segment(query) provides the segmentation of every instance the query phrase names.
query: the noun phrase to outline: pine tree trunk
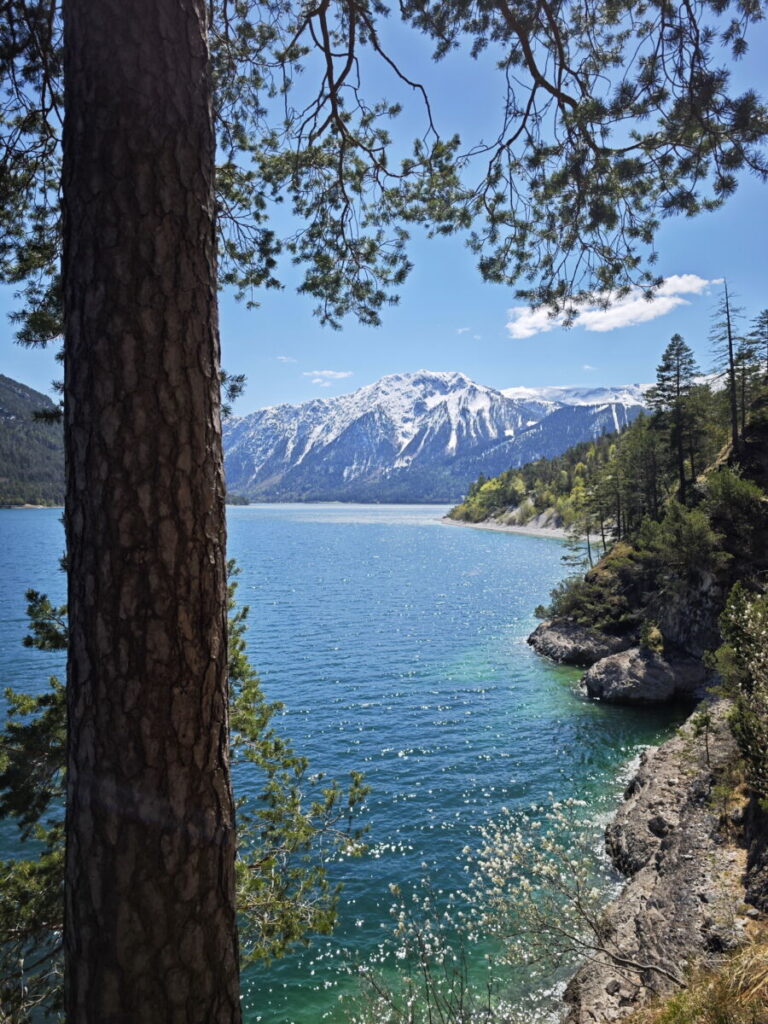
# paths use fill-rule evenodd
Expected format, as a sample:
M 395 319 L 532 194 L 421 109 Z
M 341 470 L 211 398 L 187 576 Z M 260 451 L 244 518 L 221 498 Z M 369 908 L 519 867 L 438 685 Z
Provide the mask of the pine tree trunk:
M 674 425 L 673 429 L 678 475 L 678 498 L 681 504 L 685 505 L 687 500 L 686 485 L 684 439 L 683 431 L 682 412 L 678 403 L 674 410 Z
M 214 153 L 205 7 L 200 0 L 64 0 L 65 38 L 64 227 L 66 510 L 69 577 L 67 844 L 65 921 L 66 1007 L 68 1024 L 234 1024 L 240 1020 L 237 941 L 234 899 L 234 815 L 228 768 L 224 496 L 220 422 L 213 181 Z
M 726 283 L 724 287 L 724 298 L 725 320 L 727 347 L 728 375 L 729 401 L 730 401 L 732 445 L 734 453 L 739 450 L 738 409 L 735 368 L 735 350 L 728 288 Z

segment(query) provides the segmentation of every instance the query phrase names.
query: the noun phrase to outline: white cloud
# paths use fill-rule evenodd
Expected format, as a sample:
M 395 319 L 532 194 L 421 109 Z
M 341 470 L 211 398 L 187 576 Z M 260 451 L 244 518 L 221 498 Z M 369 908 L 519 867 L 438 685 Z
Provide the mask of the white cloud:
M 563 317 L 552 317 L 547 309 L 543 308 L 534 309 L 530 307 L 514 307 L 508 311 L 511 319 L 506 326 L 511 337 L 518 339 L 524 339 L 540 333 L 547 332 L 560 325 Z
M 312 383 L 317 383 L 319 379 L 324 379 L 329 381 L 347 378 L 353 375 L 353 371 L 319 370 L 312 371 L 304 371 L 302 375 L 314 378 Z
M 640 292 L 632 292 L 605 309 L 597 308 L 588 308 L 578 314 L 574 324 L 584 327 L 588 331 L 601 333 L 650 321 L 667 314 L 679 306 L 690 304 L 681 295 L 659 295 L 647 301 Z
M 478 334 L 474 334 L 476 335 L 473 335 L 473 340 L 478 340 L 478 341 L 482 339 L 482 336 Z
M 332 382 L 328 380 L 321 378 L 316 378 L 311 381 L 312 384 L 318 385 L 322 387 L 330 387 Z
M 471 329 L 468 327 L 463 327 L 456 329 L 456 333 L 460 335 L 463 334 L 468 333 Z
M 715 279 L 709 280 L 703 279 L 693 274 L 672 275 L 664 280 L 657 294 L 662 295 L 681 293 L 703 294 L 709 286 L 722 284 L 724 279 Z
M 680 306 L 690 304 L 684 295 L 698 295 L 704 293 L 710 286 L 722 283 L 722 279 L 706 280 L 692 273 L 667 277 L 650 300 L 645 299 L 640 289 L 632 289 L 627 295 L 616 299 L 609 294 L 604 296 L 605 302 L 585 304 L 578 310 L 573 322 L 574 326 L 583 328 L 588 331 L 602 333 L 647 322 L 665 315 Z M 561 326 L 564 320 L 563 316 L 552 317 L 546 309 L 533 309 L 529 307 L 515 307 L 509 310 L 510 321 L 506 325 L 510 336 L 517 339 L 525 339 Z
M 292 357 L 283 355 L 280 355 L 275 358 L 279 361 L 283 363 L 296 363 L 298 360 Z
M 596 367 L 593 366 L 589 364 L 583 364 L 581 368 L 583 371 L 587 371 L 587 372 L 596 370 Z

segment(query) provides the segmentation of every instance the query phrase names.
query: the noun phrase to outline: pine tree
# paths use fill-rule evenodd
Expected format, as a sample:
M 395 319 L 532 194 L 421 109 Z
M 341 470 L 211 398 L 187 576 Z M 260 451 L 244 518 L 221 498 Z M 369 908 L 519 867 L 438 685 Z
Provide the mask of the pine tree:
M 675 453 L 678 479 L 678 499 L 685 505 L 687 487 L 685 466 L 686 456 L 686 433 L 689 415 L 686 405 L 687 399 L 694 385 L 694 379 L 699 370 L 692 351 L 680 334 L 675 334 L 668 345 L 657 368 L 655 385 L 649 391 L 647 397 L 650 405 L 662 422 L 668 422 L 670 426 L 671 442 Z
M 739 409 L 736 355 L 739 342 L 737 331 L 737 323 L 742 313 L 741 308 L 733 306 L 726 281 L 723 287 L 723 294 L 715 309 L 715 317 L 710 334 L 716 359 L 716 370 L 725 377 L 729 403 L 731 428 L 731 443 L 735 453 L 739 448 Z
M 752 322 L 752 326 L 748 336 L 756 356 L 758 357 L 762 365 L 762 374 L 764 379 L 768 382 L 768 309 L 764 309 L 758 315 Z
M 387 125 L 398 107 L 369 101 L 360 92 L 361 51 L 374 56 L 423 99 L 424 92 L 382 49 L 381 4 L 298 5 L 162 0 L 7 0 L 0 31 L 4 103 L 0 132 L 0 280 L 23 289 L 25 303 L 17 322 L 20 340 L 41 344 L 64 335 L 69 592 L 66 954 L 70 1024 L 117 1020 L 234 1022 L 240 1019 L 233 879 L 235 840 L 227 755 L 225 535 L 216 296 L 219 282 L 249 292 L 279 283 L 273 271 L 282 245 L 265 218 L 270 200 L 288 198 L 301 224 L 282 246 L 306 270 L 301 289 L 317 298 L 320 318 L 337 326 L 348 313 L 374 324 L 409 270 L 403 222 L 417 221 L 440 233 L 478 225 L 473 240 L 486 279 L 513 282 L 521 296 L 569 312 L 574 299 L 623 285 L 659 283 L 652 265 L 641 260 L 662 213 L 693 213 L 719 205 L 735 189 L 737 170 L 768 171 L 760 145 L 766 133 L 765 109 L 752 91 L 734 96 L 719 69 L 721 45 L 740 55 L 759 9 L 723 18 L 723 6 L 675 9 L 649 32 L 644 19 L 617 35 L 615 5 L 595 3 L 585 12 L 534 5 L 525 14 L 505 3 L 482 7 L 405 0 L 398 13 L 435 40 L 437 58 L 469 38 L 476 57 L 493 41 L 529 82 L 508 74 L 499 137 L 481 154 L 481 182 L 460 179 L 467 162 L 456 139 L 438 139 L 425 103 L 426 130 L 405 161 L 391 158 Z M 317 46 L 320 81 L 292 104 L 287 94 Z M 606 142 L 612 131 L 632 140 L 615 150 Z M 709 83 L 691 101 L 691 81 Z M 619 489 L 615 519 L 624 530 Z
M 66 518 L 69 632 L 67 694 L 66 892 L 64 930 L 66 1019 L 79 1024 L 121 1020 L 239 1023 L 241 1016 L 235 893 L 236 834 L 228 752 L 225 533 L 216 276 L 213 120 L 205 3 L 144 0 L 68 0 L 65 9 L 65 99 L 62 284 L 66 314 L 64 418 L 67 471 Z

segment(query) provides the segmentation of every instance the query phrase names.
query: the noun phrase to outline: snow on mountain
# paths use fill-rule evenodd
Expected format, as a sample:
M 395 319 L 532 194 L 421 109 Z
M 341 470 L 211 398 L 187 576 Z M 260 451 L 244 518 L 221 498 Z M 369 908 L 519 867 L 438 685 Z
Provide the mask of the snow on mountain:
M 650 384 L 633 384 L 615 387 L 600 386 L 586 387 L 546 386 L 537 388 L 513 387 L 502 389 L 502 394 L 514 400 L 533 402 L 538 401 L 548 403 L 570 405 L 597 405 L 603 403 L 618 403 L 628 406 L 645 404 L 644 395 L 651 386 Z
M 588 403 L 585 389 L 508 389 L 521 393 L 513 395 L 477 384 L 461 373 L 423 371 L 390 375 L 351 394 L 294 405 L 273 406 L 224 423 L 225 463 L 229 490 L 259 500 L 454 501 L 480 472 L 495 473 L 543 454 L 558 454 L 571 444 L 622 426 L 642 408 L 633 389 L 590 389 L 598 400 Z M 556 400 L 540 393 L 557 392 Z M 570 391 L 579 392 L 571 401 Z

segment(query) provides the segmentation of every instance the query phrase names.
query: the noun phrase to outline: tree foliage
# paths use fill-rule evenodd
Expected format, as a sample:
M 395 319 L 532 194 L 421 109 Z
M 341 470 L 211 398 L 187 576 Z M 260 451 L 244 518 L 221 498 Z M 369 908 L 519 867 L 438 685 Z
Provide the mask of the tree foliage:
M 751 89 L 741 93 L 732 88 L 729 63 L 742 57 L 765 5 L 747 0 L 712 0 L 672 7 L 663 2 L 509 3 L 505 0 L 445 4 L 408 0 L 398 10 L 406 27 L 431 39 L 437 61 L 458 49 L 497 68 L 502 92 L 496 137 L 464 140 L 436 122 L 418 70 L 406 67 L 385 47 L 390 11 L 377 0 L 344 0 L 297 6 L 272 1 L 216 0 L 208 7 L 217 132 L 220 281 L 252 300 L 256 289 L 281 286 L 280 258 L 305 266 L 299 289 L 317 298 L 320 318 L 337 327 L 347 313 L 374 324 L 409 272 L 405 223 L 418 221 L 437 234 L 468 230 L 485 278 L 514 285 L 521 297 L 572 313 L 586 295 L 608 304 L 618 288 L 655 285 L 653 242 L 661 217 L 715 209 L 734 192 L 741 171 L 764 177 L 768 168 L 762 147 L 768 123 L 762 99 Z M 0 76 L 5 87 L 0 132 L 0 280 L 18 286 L 23 301 L 15 316 L 19 341 L 43 344 L 61 335 L 59 202 L 63 32 L 59 0 L 5 0 L 0 28 Z M 420 104 L 424 132 L 408 147 L 391 129 L 401 107 L 365 91 L 375 63 L 390 76 L 393 89 Z
M 660 426 L 668 422 L 671 436 L 671 447 L 675 454 L 678 474 L 678 498 L 685 505 L 687 483 L 686 474 L 686 452 L 691 446 L 687 444 L 694 429 L 693 411 L 695 406 L 688 401 L 695 385 L 695 378 L 699 371 L 692 351 L 680 334 L 675 334 L 665 350 L 657 370 L 656 382 L 647 395 L 649 405 L 657 413 L 657 421 Z
M 768 806 L 768 595 L 751 592 L 738 582 L 731 592 L 721 619 L 721 627 L 724 643 L 717 653 L 717 664 L 734 698 L 735 705 L 731 720 L 731 725 L 745 763 L 747 780 L 752 791 L 764 804 Z
M 295 942 L 308 942 L 312 934 L 328 934 L 335 922 L 339 889 L 328 881 L 326 865 L 331 860 L 361 853 L 364 835 L 357 822 L 367 791 L 358 772 L 352 772 L 348 789 L 309 771 L 309 764 L 275 731 L 272 720 L 282 705 L 267 701 L 245 652 L 246 607 L 235 608 L 235 567 L 230 563 L 229 608 L 229 663 L 232 762 L 262 781 L 254 796 L 239 805 L 238 903 L 241 914 L 241 956 L 244 963 L 280 957 Z M 38 1007 L 54 1015 L 61 1014 L 64 841 L 63 828 L 66 725 L 65 687 L 54 676 L 45 691 L 33 697 L 6 689 L 7 717 L 0 739 L 0 817 L 14 818 L 30 857 L 0 862 L 0 1008 L 16 1024 L 31 1020 Z M 30 630 L 24 644 L 42 650 L 64 650 L 67 645 L 66 607 L 53 605 L 45 595 L 30 590 L 27 594 Z

